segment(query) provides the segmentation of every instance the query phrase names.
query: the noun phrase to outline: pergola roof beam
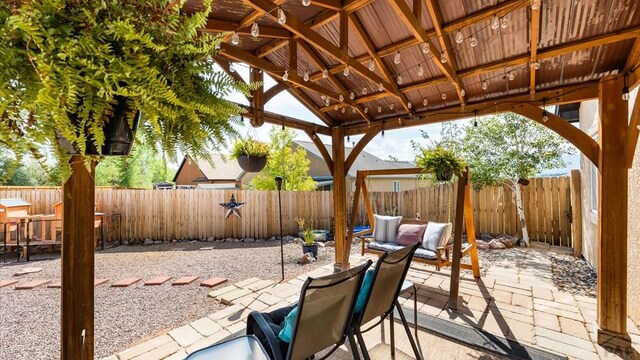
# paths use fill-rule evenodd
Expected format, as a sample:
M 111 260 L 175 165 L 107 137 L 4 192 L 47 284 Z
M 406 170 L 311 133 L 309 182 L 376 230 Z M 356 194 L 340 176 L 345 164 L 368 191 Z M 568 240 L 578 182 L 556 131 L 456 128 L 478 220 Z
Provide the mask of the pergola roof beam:
M 264 111 L 263 113 L 265 122 L 276 125 L 280 125 L 284 124 L 287 127 L 293 128 L 305 131 L 316 132 L 314 133 L 331 136 L 331 128 L 320 124 L 316 124 L 292 117 L 280 115 L 272 112 Z M 254 113 L 254 108 L 240 104 L 237 105 L 247 110 L 248 113 L 242 114 L 243 117 L 251 119 Z
M 369 70 L 331 42 L 314 31 L 307 25 L 301 22 L 292 14 L 288 14 L 286 23 L 281 25 L 293 33 L 298 35 L 310 44 L 325 52 L 336 60 L 349 66 L 355 71 L 371 81 L 375 83 L 382 83 L 385 90 L 400 98 L 400 93 L 395 92 L 388 82 Z M 270 0 L 244 0 L 247 4 L 256 9 L 267 13 L 271 16 L 276 16 L 272 12 L 279 7 Z
M 211 19 L 207 21 L 206 30 L 218 32 L 236 32 L 243 35 L 251 35 L 251 26 L 247 26 L 240 28 L 240 24 L 227 21 Z M 260 25 L 260 36 L 266 38 L 285 39 L 289 39 L 291 34 L 285 29 L 270 26 Z
M 529 69 L 530 73 L 530 93 L 535 93 L 536 87 L 536 70 L 534 64 L 538 62 L 537 55 L 540 33 L 540 13 L 541 11 L 539 6 L 536 10 L 532 6 L 530 9 L 531 18 L 530 16 L 530 65 Z

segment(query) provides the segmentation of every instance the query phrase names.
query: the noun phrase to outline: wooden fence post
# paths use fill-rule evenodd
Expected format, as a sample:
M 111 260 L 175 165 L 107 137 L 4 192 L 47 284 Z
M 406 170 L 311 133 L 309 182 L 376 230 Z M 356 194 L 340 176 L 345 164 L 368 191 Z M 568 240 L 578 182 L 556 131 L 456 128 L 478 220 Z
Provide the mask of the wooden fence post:
M 570 191 L 571 195 L 571 223 L 572 245 L 574 252 L 574 256 L 578 257 L 582 256 L 582 211 L 580 171 L 576 169 L 571 171 Z

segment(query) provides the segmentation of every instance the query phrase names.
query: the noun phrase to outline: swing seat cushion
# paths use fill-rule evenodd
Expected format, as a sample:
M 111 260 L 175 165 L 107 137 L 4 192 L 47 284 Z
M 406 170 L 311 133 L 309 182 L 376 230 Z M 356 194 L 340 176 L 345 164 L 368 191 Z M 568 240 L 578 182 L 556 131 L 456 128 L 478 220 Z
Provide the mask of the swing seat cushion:
M 451 235 L 452 225 L 451 223 L 443 223 L 429 222 L 424 233 L 422 247 L 435 253 L 438 247 L 445 247 L 449 240 Z
M 402 216 L 383 216 L 375 214 L 374 217 L 374 223 L 373 240 L 377 242 L 391 242 L 395 241 L 398 232 L 398 228 L 402 219 Z
M 427 226 L 426 224 L 415 224 L 401 223 L 398 229 L 398 233 L 395 242 L 400 245 L 409 246 L 422 242 L 424 233 Z
M 397 243 L 391 242 L 376 242 L 374 241 L 367 244 L 367 248 L 380 251 L 389 252 L 401 249 L 406 246 Z M 433 260 L 437 259 L 437 252 L 433 251 L 420 247 L 414 252 L 414 257 L 416 257 L 429 260 Z

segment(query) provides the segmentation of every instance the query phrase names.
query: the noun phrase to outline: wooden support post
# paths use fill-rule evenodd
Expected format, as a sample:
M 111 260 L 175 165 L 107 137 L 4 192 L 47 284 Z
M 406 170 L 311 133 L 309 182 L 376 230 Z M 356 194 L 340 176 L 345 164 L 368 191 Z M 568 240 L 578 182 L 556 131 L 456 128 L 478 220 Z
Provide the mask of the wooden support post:
M 346 243 L 347 212 L 346 191 L 345 155 L 344 148 L 344 128 L 335 126 L 332 130 L 333 170 L 334 229 L 335 239 L 335 260 L 334 269 L 338 271 L 348 269 L 349 267 L 349 254 L 351 246 Z
M 264 105 L 265 101 L 264 84 L 264 80 L 263 71 L 257 68 L 251 67 L 250 70 L 250 83 L 256 83 L 258 82 L 262 84 L 258 89 L 251 91 L 251 107 L 253 111 L 253 117 L 251 120 L 251 125 L 254 127 L 261 127 L 264 123 Z
M 468 171 L 459 176 L 458 181 L 456 200 L 456 213 L 454 227 L 454 238 L 450 284 L 449 295 L 449 308 L 456 310 L 458 300 L 461 262 L 462 238 L 464 215 L 465 189 L 468 182 Z
M 472 248 L 468 251 L 471 259 L 471 265 L 474 278 L 479 279 L 480 277 L 480 270 L 477 245 L 476 242 L 473 214 L 473 209 L 471 203 L 471 191 L 468 179 L 469 179 L 469 170 L 468 168 L 464 176 L 466 178 L 464 190 L 464 219 L 466 226 L 467 240 Z
M 72 173 L 69 179 L 63 185 L 62 247 L 61 336 L 61 359 L 93 359 L 94 349 L 94 253 L 95 249 L 94 234 L 95 190 L 94 164 L 92 162 L 89 169 L 85 166 L 84 160 L 81 156 L 73 155 L 70 161 Z
M 627 332 L 627 248 L 628 196 L 628 170 L 626 164 L 626 153 L 628 110 L 628 103 L 621 98 L 621 90 L 623 86 L 623 75 L 603 77 L 600 82 L 599 101 L 600 116 L 599 139 L 600 144 L 598 194 L 599 200 L 597 237 L 598 251 L 597 315 L 598 331 L 598 343 L 603 346 L 627 348 L 631 346 L 630 338 Z
M 574 256 L 578 257 L 582 257 L 582 209 L 581 192 L 580 171 L 576 169 L 571 171 L 570 187 L 571 199 L 571 224 L 572 244 Z

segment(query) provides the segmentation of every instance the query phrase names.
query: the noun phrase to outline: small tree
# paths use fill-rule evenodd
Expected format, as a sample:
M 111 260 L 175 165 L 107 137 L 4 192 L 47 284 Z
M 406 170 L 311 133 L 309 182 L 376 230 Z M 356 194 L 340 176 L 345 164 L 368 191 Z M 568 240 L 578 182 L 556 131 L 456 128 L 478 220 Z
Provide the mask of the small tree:
M 290 130 L 280 130 L 276 128 L 271 128 L 270 135 L 271 148 L 265 168 L 253 178 L 248 187 L 257 190 L 275 190 L 276 186 L 274 178 L 277 176 L 283 176 L 283 190 L 300 191 L 311 191 L 317 189 L 313 180 L 308 174 L 310 161 L 307 158 L 306 150 L 300 147 L 293 149 L 293 143 L 294 133 Z
M 443 126 L 443 142 L 456 149 L 471 168 L 471 181 L 476 191 L 485 186 L 503 184 L 514 190 L 517 211 L 522 229 L 522 240 L 529 246 L 529 240 L 519 180 L 534 176 L 545 170 L 561 167 L 566 165 L 561 156 L 573 153 L 573 148 L 561 137 L 539 124 L 513 113 L 506 113 L 501 115 L 478 119 L 477 128 L 470 124 L 461 127 L 451 124 Z

